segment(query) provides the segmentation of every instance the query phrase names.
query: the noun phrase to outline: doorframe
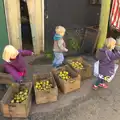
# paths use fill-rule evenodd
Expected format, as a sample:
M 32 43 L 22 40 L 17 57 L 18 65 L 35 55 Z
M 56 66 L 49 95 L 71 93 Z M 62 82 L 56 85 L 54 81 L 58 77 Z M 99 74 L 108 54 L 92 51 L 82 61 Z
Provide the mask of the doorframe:
M 30 23 L 32 34 L 33 45 L 34 51 L 36 54 L 40 54 L 41 51 L 44 51 L 44 0 L 28 0 L 27 3 L 29 15 Z
M 10 44 L 17 48 L 17 49 L 21 49 L 22 48 L 21 33 L 21 29 L 20 14 L 20 9 L 19 5 L 20 7 L 20 2 L 17 1 L 19 0 L 14 0 L 8 1 L 10 0 L 4 0 L 4 5 L 6 20 L 7 29 L 9 44 Z M 13 10 L 15 13 L 16 10 L 17 13 L 16 12 L 17 18 L 15 18 L 15 15 L 11 15 L 12 12 L 13 14 Z M 11 20 L 14 19 L 12 20 L 16 19 L 17 23 L 16 22 L 16 27 L 12 27 L 14 26 L 14 21 Z M 15 11 L 14 11 L 15 8 L 16 5 L 16 9 Z M 14 9 L 10 9 L 13 8 L 14 8 Z M 12 6 L 9 6 L 10 5 Z M 13 17 L 10 17 L 11 16 Z

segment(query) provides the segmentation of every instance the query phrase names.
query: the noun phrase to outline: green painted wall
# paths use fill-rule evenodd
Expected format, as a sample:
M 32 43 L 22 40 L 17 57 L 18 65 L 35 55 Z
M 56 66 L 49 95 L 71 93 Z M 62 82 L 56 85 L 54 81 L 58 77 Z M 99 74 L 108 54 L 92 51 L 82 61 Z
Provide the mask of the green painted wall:
M 7 29 L 6 22 L 5 13 L 4 9 L 4 5 L 3 0 L 0 0 L 0 63 L 4 62 L 2 60 L 2 56 L 1 58 L 3 50 L 3 49 L 5 45 L 9 44 L 8 37 Z

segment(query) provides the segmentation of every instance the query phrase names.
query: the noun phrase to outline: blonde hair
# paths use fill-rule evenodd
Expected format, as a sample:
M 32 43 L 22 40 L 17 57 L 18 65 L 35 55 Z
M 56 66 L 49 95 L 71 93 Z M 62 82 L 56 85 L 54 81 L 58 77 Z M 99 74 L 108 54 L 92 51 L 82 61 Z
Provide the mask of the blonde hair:
M 62 26 L 57 26 L 55 30 L 57 34 L 65 33 L 66 29 Z
M 105 46 L 109 49 L 112 49 L 112 42 L 116 42 L 116 40 L 114 38 L 110 37 L 111 38 L 107 38 L 105 42 Z
M 8 45 L 6 46 L 5 47 L 2 55 L 2 59 L 6 61 L 6 62 L 10 62 L 11 57 L 15 56 L 13 57 L 15 57 L 19 54 L 18 50 L 11 45 Z

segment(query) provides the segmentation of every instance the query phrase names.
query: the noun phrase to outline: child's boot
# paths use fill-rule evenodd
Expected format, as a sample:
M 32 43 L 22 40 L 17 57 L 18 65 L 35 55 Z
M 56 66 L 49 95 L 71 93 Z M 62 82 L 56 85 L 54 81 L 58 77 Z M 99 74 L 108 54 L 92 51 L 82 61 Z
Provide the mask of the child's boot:
M 92 87 L 93 90 L 97 90 L 98 88 L 98 86 L 94 85 Z
M 108 87 L 108 85 L 104 83 L 101 83 L 100 82 L 99 87 L 107 89 Z

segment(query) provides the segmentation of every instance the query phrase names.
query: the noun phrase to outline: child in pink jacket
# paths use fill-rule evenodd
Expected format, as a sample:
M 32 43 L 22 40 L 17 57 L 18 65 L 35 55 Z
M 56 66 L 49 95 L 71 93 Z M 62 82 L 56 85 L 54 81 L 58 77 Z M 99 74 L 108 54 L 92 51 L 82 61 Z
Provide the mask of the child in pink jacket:
M 4 49 L 2 57 L 4 61 L 4 64 L 5 72 L 9 73 L 13 78 L 14 81 L 16 82 L 20 82 L 22 81 L 24 76 L 25 76 L 27 69 L 26 70 L 26 65 L 24 60 L 24 56 L 29 56 L 33 55 L 33 52 L 32 52 L 28 50 L 18 50 L 11 45 L 7 45 Z

